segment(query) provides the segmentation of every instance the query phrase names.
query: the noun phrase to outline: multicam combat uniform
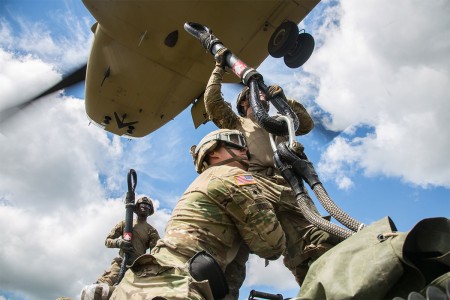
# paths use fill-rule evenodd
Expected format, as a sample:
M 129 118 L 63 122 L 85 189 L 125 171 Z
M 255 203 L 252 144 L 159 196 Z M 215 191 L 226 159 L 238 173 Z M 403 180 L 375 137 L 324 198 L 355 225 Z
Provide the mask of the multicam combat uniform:
M 204 250 L 213 256 L 223 272 L 233 262 L 244 244 L 248 246 L 249 251 L 263 258 L 270 259 L 277 259 L 285 249 L 285 236 L 275 214 L 273 203 L 279 203 L 284 197 L 289 197 L 287 189 L 276 185 L 264 179 L 260 180 L 239 168 L 224 165 L 211 167 L 201 173 L 185 192 L 175 207 L 166 228 L 164 238 L 159 240 L 152 252 L 137 259 L 115 290 L 111 299 L 153 299 L 159 295 L 159 299 L 214 299 L 208 281 L 196 281 L 189 273 L 189 260 L 197 253 Z
M 237 129 L 245 135 L 250 153 L 249 171 L 269 179 L 280 184 L 286 184 L 274 166 L 273 153 L 270 143 L 268 132 L 262 128 L 256 123 L 253 115 L 246 117 L 238 116 L 224 100 L 221 93 L 221 86 L 224 70 L 219 67 L 215 67 L 207 85 L 204 96 L 206 110 L 211 120 L 221 129 Z M 292 210 L 292 207 L 297 207 L 295 199 L 290 199 L 290 204 L 277 211 L 285 232 L 287 241 L 284 263 L 296 277 L 297 282 L 301 284 L 308 269 L 308 263 L 318 257 L 339 241 L 311 224 L 304 218 L 299 209 Z M 314 126 L 313 122 L 303 105 L 294 100 L 289 99 L 288 104 L 297 116 L 301 123 L 295 135 L 302 135 L 311 131 Z M 246 268 L 244 263 L 241 268 Z M 246 279 L 242 278 L 241 284 Z M 241 273 L 245 278 L 245 272 Z
M 138 223 L 135 218 L 133 221 L 133 235 L 132 240 L 133 250 L 130 254 L 130 263 L 134 261 L 138 257 L 146 252 L 146 250 L 155 247 L 157 241 L 160 237 L 156 229 L 146 222 Z M 119 251 L 119 256 L 114 258 L 109 269 L 105 271 L 103 275 L 98 278 L 97 283 L 105 283 L 111 286 L 117 283 L 119 273 L 124 254 L 122 250 Z M 125 226 L 125 220 L 121 220 L 111 231 L 106 238 L 105 243 L 106 247 L 111 248 L 117 248 L 115 240 L 123 235 L 123 233 Z

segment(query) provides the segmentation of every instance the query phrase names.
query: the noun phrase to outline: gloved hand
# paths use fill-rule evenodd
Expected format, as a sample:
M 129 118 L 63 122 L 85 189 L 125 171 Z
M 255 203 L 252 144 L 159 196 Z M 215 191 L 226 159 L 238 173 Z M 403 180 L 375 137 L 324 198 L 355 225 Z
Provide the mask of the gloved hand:
M 216 53 L 214 57 L 216 61 L 216 66 L 218 66 L 222 68 L 224 70 L 227 65 L 226 60 L 226 56 L 230 51 L 225 47 L 221 48 L 216 52 Z
M 280 97 L 284 99 L 286 102 L 286 97 L 285 97 L 283 89 L 280 86 L 276 85 L 270 85 L 267 92 L 267 96 L 271 99 L 278 97 Z
M 204 33 L 202 33 L 199 38 L 202 45 L 206 50 L 212 53 L 211 50 L 214 44 L 220 42 L 213 34 L 206 32 Z
M 122 238 L 124 237 L 120 237 L 116 239 L 115 238 L 115 243 L 116 247 L 121 249 L 126 252 L 129 252 L 133 250 L 133 247 L 131 241 L 129 241 Z

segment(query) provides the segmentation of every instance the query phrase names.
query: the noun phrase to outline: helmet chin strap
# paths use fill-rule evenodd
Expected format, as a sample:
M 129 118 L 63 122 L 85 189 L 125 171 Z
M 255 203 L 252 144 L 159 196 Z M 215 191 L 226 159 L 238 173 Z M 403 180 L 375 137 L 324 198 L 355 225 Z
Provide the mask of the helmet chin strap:
M 244 158 L 240 156 L 238 156 L 228 148 L 225 148 L 225 149 L 232 157 L 230 158 L 214 164 L 209 165 L 208 168 L 214 166 L 218 166 L 227 164 L 231 162 L 236 161 L 241 164 L 244 168 L 244 170 L 248 170 L 249 165 L 245 160 L 244 162 Z M 247 159 L 249 159 L 248 150 L 247 152 Z

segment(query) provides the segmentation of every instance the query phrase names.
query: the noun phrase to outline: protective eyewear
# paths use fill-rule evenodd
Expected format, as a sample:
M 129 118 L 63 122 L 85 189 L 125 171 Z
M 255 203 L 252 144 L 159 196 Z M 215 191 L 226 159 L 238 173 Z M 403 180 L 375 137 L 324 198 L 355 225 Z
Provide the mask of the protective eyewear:
M 241 134 L 232 133 L 234 134 L 229 134 L 225 133 L 227 134 L 218 134 L 220 137 L 217 139 L 223 142 L 227 145 L 239 149 L 247 148 L 245 137 Z
M 241 149 L 248 148 L 247 145 L 245 137 L 242 133 L 219 133 L 215 135 L 214 135 L 203 141 L 202 142 L 201 144 L 205 144 L 210 141 L 217 140 L 222 142 L 231 147 L 236 147 L 234 148 Z M 197 154 L 200 148 L 200 144 L 199 146 L 197 146 L 195 151 Z
M 139 204 L 139 207 L 143 207 L 148 209 L 151 210 L 152 209 L 151 205 L 147 204 L 143 203 L 145 204 Z

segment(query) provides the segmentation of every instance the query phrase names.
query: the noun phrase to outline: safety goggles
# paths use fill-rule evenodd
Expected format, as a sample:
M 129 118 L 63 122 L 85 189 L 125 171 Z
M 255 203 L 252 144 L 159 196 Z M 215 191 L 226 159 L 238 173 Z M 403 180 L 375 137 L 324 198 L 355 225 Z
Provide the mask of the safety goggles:
M 219 136 L 218 140 L 222 141 L 225 145 L 229 146 L 234 148 L 241 149 L 247 148 L 245 137 L 241 134 L 231 133 L 233 134 L 224 133 L 226 134 L 218 134 Z
M 148 209 L 151 210 L 152 209 L 151 205 L 143 203 L 142 203 L 138 205 L 140 206 L 138 207 L 143 207 Z
M 245 137 L 242 133 L 237 133 L 233 132 L 228 133 L 227 132 L 223 133 L 219 133 L 215 135 L 211 136 L 207 139 L 201 142 L 202 145 L 206 144 L 207 142 L 215 140 L 220 141 L 231 147 L 238 148 L 236 149 L 241 149 L 248 148 L 247 145 Z M 202 148 L 200 144 L 199 146 L 197 146 L 195 151 L 197 154 L 200 148 Z
M 232 149 L 243 150 L 248 148 L 244 147 L 243 147 L 239 145 L 231 144 L 224 142 L 223 141 L 223 146 L 228 149 Z

